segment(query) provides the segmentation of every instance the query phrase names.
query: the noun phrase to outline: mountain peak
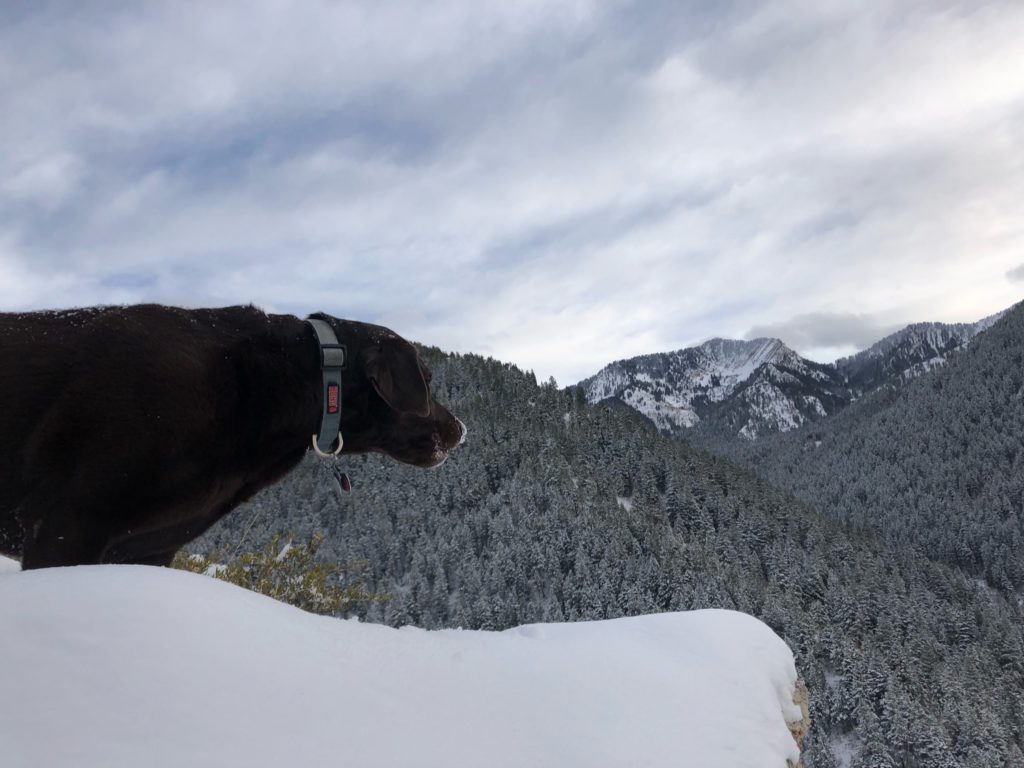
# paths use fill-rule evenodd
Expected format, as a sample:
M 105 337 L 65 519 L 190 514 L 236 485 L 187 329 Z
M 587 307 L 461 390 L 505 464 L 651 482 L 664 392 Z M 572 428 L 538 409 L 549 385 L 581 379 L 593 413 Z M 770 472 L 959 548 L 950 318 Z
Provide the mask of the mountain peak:
M 698 348 L 721 354 L 734 354 L 738 352 L 748 352 L 766 350 L 789 349 L 782 340 L 777 338 L 763 337 L 741 340 L 718 337 L 714 337 L 700 344 Z
M 768 338 L 762 337 L 748 340 L 741 340 L 714 338 L 704 342 L 698 348 L 715 360 L 738 369 L 747 370 L 747 376 L 764 363 L 776 363 L 797 357 L 797 354 L 778 338 Z
M 828 366 L 805 359 L 778 338 L 765 337 L 743 340 L 713 337 L 694 347 L 617 361 L 579 384 L 591 403 L 615 397 L 649 418 L 661 429 L 672 432 L 704 422 L 706 428 L 753 439 L 768 432 L 787 431 L 841 410 L 854 398 L 883 385 L 902 382 L 944 364 L 946 358 L 1003 317 L 1004 311 L 972 324 L 916 323 L 884 338 L 870 348 Z
M 659 428 L 671 431 L 691 427 L 705 419 L 716 406 L 731 397 L 740 387 L 747 387 L 755 377 L 761 384 L 757 391 L 764 410 L 771 413 L 770 428 L 799 423 L 804 419 L 798 412 L 809 407 L 816 413 L 821 407 L 809 401 L 793 406 L 773 402 L 780 387 L 787 388 L 790 382 L 822 378 L 821 366 L 805 360 L 778 338 L 758 338 L 747 340 L 712 338 L 697 346 L 666 353 L 643 356 L 613 363 L 579 385 L 591 402 L 618 398 L 651 419 Z M 755 434 L 765 428 L 755 419 L 756 424 L 744 424 L 748 434 Z

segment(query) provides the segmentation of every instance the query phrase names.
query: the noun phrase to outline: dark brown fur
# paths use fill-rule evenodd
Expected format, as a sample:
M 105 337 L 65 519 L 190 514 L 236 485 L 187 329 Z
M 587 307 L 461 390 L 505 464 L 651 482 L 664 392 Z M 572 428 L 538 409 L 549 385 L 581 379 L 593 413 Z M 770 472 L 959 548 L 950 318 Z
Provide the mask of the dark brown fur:
M 322 394 L 317 343 L 309 325 L 294 316 L 266 314 L 252 307 L 193 310 L 144 305 L 36 313 L 0 314 L 0 552 L 22 559 L 23 568 L 106 562 L 168 564 L 176 551 L 245 499 L 283 476 L 301 460 L 319 426 Z M 463 436 L 463 425 L 429 395 L 429 374 L 412 345 L 385 328 L 318 315 L 332 325 L 350 360 L 343 374 L 342 430 L 345 454 L 377 451 L 403 462 L 425 467 L 439 464 Z

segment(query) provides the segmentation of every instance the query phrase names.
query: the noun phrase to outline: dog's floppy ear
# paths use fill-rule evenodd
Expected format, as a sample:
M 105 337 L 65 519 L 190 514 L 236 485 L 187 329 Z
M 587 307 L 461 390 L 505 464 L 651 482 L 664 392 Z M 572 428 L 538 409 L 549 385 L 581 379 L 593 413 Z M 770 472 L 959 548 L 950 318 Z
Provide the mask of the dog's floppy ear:
M 395 411 L 425 417 L 430 414 L 430 397 L 428 388 L 419 364 L 415 349 L 411 344 L 386 341 L 378 347 L 367 350 L 365 358 L 366 374 L 380 397 Z

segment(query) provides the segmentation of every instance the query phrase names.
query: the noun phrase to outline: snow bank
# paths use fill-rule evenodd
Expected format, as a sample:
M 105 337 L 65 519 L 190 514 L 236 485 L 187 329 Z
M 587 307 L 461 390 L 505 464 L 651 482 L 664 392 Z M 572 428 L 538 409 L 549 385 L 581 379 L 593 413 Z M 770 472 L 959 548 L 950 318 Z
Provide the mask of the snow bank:
M 316 616 L 207 577 L 164 569 L 134 566 L 99 566 L 16 572 L 0 566 L 0 764 L 7 766 L 315 766 L 560 766 L 673 766 L 782 768 L 799 755 L 785 723 L 801 715 L 791 702 L 796 675 L 790 649 L 766 626 L 746 615 L 724 611 L 703 611 L 574 624 L 531 625 L 503 632 L 401 630 Z

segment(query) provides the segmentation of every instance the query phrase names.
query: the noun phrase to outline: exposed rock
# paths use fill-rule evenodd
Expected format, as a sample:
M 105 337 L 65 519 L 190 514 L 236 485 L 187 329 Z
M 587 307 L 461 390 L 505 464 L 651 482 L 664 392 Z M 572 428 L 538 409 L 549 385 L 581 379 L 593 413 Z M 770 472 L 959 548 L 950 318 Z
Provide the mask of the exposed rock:
M 798 721 L 786 722 L 798 747 L 802 750 L 804 740 L 810 729 L 811 721 L 809 710 L 809 694 L 804 679 L 798 679 L 796 685 L 793 698 L 794 704 L 800 707 L 802 718 Z M 802 768 L 802 761 L 794 765 L 791 761 L 787 761 L 789 768 Z

